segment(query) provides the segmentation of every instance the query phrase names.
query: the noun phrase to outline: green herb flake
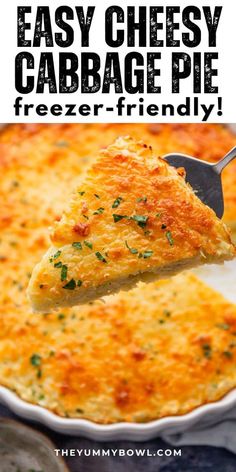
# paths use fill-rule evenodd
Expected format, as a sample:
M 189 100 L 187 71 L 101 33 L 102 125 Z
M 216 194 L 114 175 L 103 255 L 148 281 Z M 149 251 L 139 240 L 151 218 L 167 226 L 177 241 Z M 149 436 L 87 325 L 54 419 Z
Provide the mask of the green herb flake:
M 37 378 L 39 378 L 39 380 L 42 376 L 42 371 L 40 367 L 37 372 Z
M 153 255 L 153 251 L 151 250 L 147 250 L 143 252 L 143 258 L 145 259 L 149 258 Z
M 81 215 L 87 220 L 89 220 L 89 217 L 87 215 L 83 214 Z
M 137 198 L 136 202 L 137 200 L 137 203 L 143 203 L 141 202 L 146 203 L 147 201 L 147 197 L 145 196 L 143 197 Z
M 164 224 L 162 224 L 161 226 L 161 230 L 162 228 L 163 230 L 167 228 L 168 227 Z
M 128 244 L 126 240 L 125 243 L 125 244 L 128 250 L 133 254 L 138 254 L 138 250 L 134 248 L 131 248 Z
M 54 267 L 57 268 L 61 268 L 62 266 L 62 262 L 58 262 L 54 264 Z
M 203 344 L 202 347 L 204 356 L 207 358 L 211 358 L 212 354 L 212 350 L 210 345 L 208 344 Z
M 79 250 L 82 250 L 82 244 L 79 242 L 73 242 L 72 245 L 73 247 Z
M 74 279 L 71 279 L 67 284 L 62 287 L 65 289 L 70 290 L 74 290 L 76 286 L 76 283 Z
M 148 220 L 148 216 L 140 215 L 134 215 L 133 217 L 132 215 L 132 220 L 134 220 L 138 225 L 139 226 L 142 228 L 144 228 L 146 225 Z
M 54 255 L 49 258 L 49 261 L 52 262 L 56 259 L 61 255 L 61 251 L 59 249 Z
M 174 245 L 174 241 L 171 231 L 167 231 L 166 233 L 166 237 L 171 247 L 172 246 Z
M 80 280 L 77 281 L 77 286 L 80 287 L 81 287 L 83 282 Z
M 84 412 L 84 410 L 80 408 L 76 408 L 76 412 L 80 414 L 83 414 Z
M 222 353 L 226 358 L 231 359 L 233 355 L 231 351 L 223 351 L 223 353 Z
M 84 241 L 84 245 L 88 247 L 90 249 L 94 248 L 93 247 L 93 244 L 86 240 Z
M 30 358 L 30 362 L 32 366 L 33 365 L 35 367 L 37 367 L 41 365 L 41 356 L 37 354 L 33 354 Z
M 85 191 L 78 191 L 78 194 L 82 196 L 85 194 Z
M 99 260 L 104 263 L 107 263 L 107 261 L 104 257 L 100 252 L 96 252 L 95 254 L 98 259 Z
M 59 314 L 58 315 L 58 320 L 62 320 L 65 319 L 65 314 L 61 313 Z
M 112 215 L 115 223 L 118 222 L 123 219 L 129 219 L 129 217 L 125 215 L 114 214 Z
M 97 215 L 98 215 L 103 213 L 105 209 L 102 207 L 99 208 L 92 214 Z
M 226 323 L 220 323 L 215 325 L 217 326 L 217 327 L 223 330 L 228 330 L 230 329 L 230 325 Z
M 63 140 L 56 142 L 55 144 L 57 147 L 64 148 L 68 147 L 68 142 Z
M 159 211 L 156 215 L 157 218 L 160 218 L 162 215 Z
M 98 194 L 94 194 L 94 196 L 98 199 L 100 199 L 100 196 Z
M 112 208 L 117 208 L 119 206 L 123 199 L 122 197 L 117 197 L 113 203 L 112 206 Z
M 163 313 L 166 317 L 170 317 L 171 316 L 171 312 L 169 310 L 165 309 L 164 308 Z
M 68 267 L 66 265 L 62 265 L 61 270 L 61 281 L 65 281 L 67 277 Z

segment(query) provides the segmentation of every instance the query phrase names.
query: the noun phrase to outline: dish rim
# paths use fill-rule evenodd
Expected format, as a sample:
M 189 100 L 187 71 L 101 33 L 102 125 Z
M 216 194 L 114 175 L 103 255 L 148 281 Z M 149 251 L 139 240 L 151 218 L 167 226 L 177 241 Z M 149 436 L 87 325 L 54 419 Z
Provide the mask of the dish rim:
M 220 400 L 202 405 L 183 415 L 169 416 L 144 423 L 124 422 L 108 424 L 103 425 L 86 419 L 74 418 L 65 418 L 58 415 L 43 407 L 27 402 L 19 397 L 17 394 L 6 387 L 0 386 L 0 403 L 8 407 L 14 413 L 18 416 L 24 419 L 40 423 L 54 431 L 69 435 L 85 437 L 94 440 L 102 441 L 119 439 L 126 440 L 144 441 L 161 435 L 182 433 L 200 421 L 209 420 L 212 416 L 216 421 L 216 414 L 220 415 L 233 407 L 236 403 L 236 387 L 223 396 Z

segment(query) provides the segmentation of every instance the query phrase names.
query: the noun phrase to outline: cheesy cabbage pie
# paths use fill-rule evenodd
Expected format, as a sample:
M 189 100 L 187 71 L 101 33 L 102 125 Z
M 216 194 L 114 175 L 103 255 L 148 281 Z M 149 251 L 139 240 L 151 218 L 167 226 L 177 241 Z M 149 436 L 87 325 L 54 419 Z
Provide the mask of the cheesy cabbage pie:
M 169 280 L 140 286 L 128 293 L 116 295 L 104 304 L 99 301 L 89 306 L 69 308 L 50 314 L 33 314 L 26 296 L 26 290 L 32 270 L 49 246 L 48 226 L 59 219 L 73 188 L 78 186 L 86 170 L 93 163 L 98 150 L 105 147 L 121 135 L 131 135 L 138 140 L 142 139 L 152 145 L 156 155 L 161 156 L 174 150 L 215 162 L 236 144 L 236 138 L 225 126 L 210 124 L 130 124 L 89 125 L 81 124 L 56 125 L 26 124 L 9 126 L 0 132 L 0 343 L 0 384 L 16 392 L 22 399 L 42 406 L 62 416 L 83 417 L 102 423 L 109 423 L 119 421 L 146 421 L 173 414 L 183 414 L 195 407 L 219 399 L 236 386 L 235 369 L 236 317 L 235 307 L 194 278 L 182 275 Z M 232 162 L 223 173 L 225 204 L 224 221 L 233 228 L 236 221 L 236 162 Z
M 144 422 L 170 415 L 181 415 L 202 404 L 218 400 L 236 385 L 236 307 L 192 275 L 181 274 L 171 279 L 141 285 L 129 292 L 124 292 L 109 298 L 105 304 L 98 301 L 91 305 L 85 305 L 76 311 L 69 309 L 47 315 L 29 314 L 19 317 L 17 310 L 0 318 L 0 383 L 13 390 L 26 401 L 40 405 L 62 416 L 85 418 L 101 423 L 110 423 L 122 421 Z
M 102 151 L 98 159 L 92 166 L 85 179 L 76 190 L 69 207 L 64 213 L 61 220 L 55 224 L 51 236 L 52 246 L 34 270 L 29 286 L 29 295 L 34 309 L 38 311 L 49 311 L 60 306 L 71 306 L 85 303 L 121 289 L 133 287 L 139 281 L 149 281 L 155 278 L 172 275 L 184 268 L 205 263 L 221 262 L 234 257 L 235 251 L 225 226 L 216 216 L 212 209 L 204 205 L 185 181 L 182 168 L 178 171 L 161 158 L 156 157 L 148 145 L 128 138 L 118 138 L 114 144 Z

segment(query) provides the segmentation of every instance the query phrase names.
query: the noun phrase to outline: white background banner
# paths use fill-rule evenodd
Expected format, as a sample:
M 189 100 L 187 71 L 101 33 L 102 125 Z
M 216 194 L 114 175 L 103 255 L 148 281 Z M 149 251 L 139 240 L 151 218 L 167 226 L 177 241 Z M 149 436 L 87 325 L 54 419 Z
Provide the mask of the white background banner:
M 236 94 L 235 79 L 236 75 L 235 32 L 236 0 L 209 0 L 194 2 L 195 12 L 188 13 L 185 7 L 193 6 L 193 2 L 185 0 L 160 1 L 118 0 L 114 4 L 111 0 L 95 1 L 25 0 L 10 0 L 1 3 L 0 29 L 1 41 L 0 51 L 1 59 L 0 91 L 1 97 L 0 122 L 193 122 L 236 122 Z M 88 6 L 95 6 L 88 35 L 89 45 L 82 45 L 81 27 L 76 7 L 84 8 L 85 20 Z M 213 17 L 216 6 L 223 6 L 216 32 L 216 45 L 209 45 L 209 27 L 203 7 L 209 7 Z M 93 52 L 99 63 L 95 83 L 92 75 L 86 80 L 86 60 L 88 68 L 93 68 L 95 63 L 86 57 Z M 110 35 L 107 27 L 108 42 L 105 34 L 106 12 L 113 4 L 120 8 L 114 13 L 110 12 L 113 22 L 113 28 Z M 70 68 L 73 55 L 74 65 L 73 82 L 68 75 L 65 79 L 58 63 L 65 61 L 63 66 Z M 31 7 L 31 11 L 25 12 L 18 22 L 17 10 L 20 6 Z M 178 81 L 178 74 L 187 76 L 179 79 L 179 93 L 173 93 L 173 82 Z M 40 16 L 38 7 L 49 7 L 49 17 L 45 12 Z M 132 34 L 132 21 L 143 25 Z M 18 26 L 22 31 L 23 46 L 18 40 Z M 65 6 L 70 9 L 62 14 L 60 9 L 55 16 L 58 7 Z M 177 52 L 185 55 L 185 62 L 176 56 Z M 17 55 L 17 85 L 15 78 L 15 59 Z M 201 42 L 197 42 L 199 27 L 201 32 Z M 26 53 L 28 59 L 21 59 L 20 53 Z M 211 75 L 210 69 L 217 69 L 217 75 Z M 218 59 L 213 56 L 211 63 L 209 55 L 218 53 Z M 64 47 L 57 44 L 59 36 Z M 115 47 L 108 44 L 113 39 Z M 139 6 L 144 7 L 140 15 Z M 119 36 L 121 45 L 116 44 Z M 187 37 L 191 46 L 186 45 Z M 194 37 L 197 43 L 193 47 Z M 86 83 L 90 89 L 86 92 Z M 212 88 L 216 93 L 209 93 Z M 29 88 L 25 94 L 27 83 Z M 173 56 L 176 60 L 173 66 Z

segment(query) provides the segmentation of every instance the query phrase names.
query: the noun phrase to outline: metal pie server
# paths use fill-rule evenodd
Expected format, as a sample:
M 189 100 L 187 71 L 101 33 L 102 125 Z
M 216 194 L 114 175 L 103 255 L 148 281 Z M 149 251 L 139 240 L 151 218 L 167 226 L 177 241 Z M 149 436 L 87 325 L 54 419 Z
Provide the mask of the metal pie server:
M 171 165 L 177 168 L 182 167 L 186 170 L 186 180 L 191 186 L 203 203 L 212 208 L 218 217 L 222 218 L 224 211 L 224 203 L 222 186 L 221 173 L 224 168 L 234 159 L 236 158 L 236 147 L 234 147 L 218 162 L 214 164 L 200 160 L 184 154 L 169 154 L 164 156 L 164 159 Z

